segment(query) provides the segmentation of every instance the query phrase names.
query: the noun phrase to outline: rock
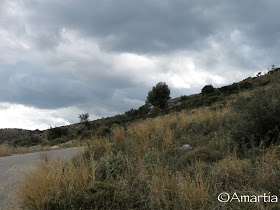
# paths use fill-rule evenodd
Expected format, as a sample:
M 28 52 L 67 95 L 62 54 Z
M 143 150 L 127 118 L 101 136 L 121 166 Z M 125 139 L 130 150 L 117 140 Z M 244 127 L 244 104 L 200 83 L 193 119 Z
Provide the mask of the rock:
M 180 146 L 180 151 L 184 153 L 186 153 L 192 150 L 193 148 L 191 145 L 187 144 L 183 145 L 181 148 Z
M 60 147 L 58 146 L 54 146 L 50 147 L 50 149 L 56 149 Z

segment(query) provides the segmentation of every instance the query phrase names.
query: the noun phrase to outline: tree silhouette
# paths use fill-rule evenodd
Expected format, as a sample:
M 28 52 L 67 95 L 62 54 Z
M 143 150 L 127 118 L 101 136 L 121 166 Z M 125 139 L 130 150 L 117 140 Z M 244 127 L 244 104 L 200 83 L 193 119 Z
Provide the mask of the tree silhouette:
M 161 108 L 159 109 L 163 109 L 167 106 L 169 99 L 170 101 L 170 90 L 168 86 L 165 82 L 160 82 L 155 86 L 153 87 L 151 91 L 149 91 L 147 98 L 146 103 L 150 104 L 154 107 Z

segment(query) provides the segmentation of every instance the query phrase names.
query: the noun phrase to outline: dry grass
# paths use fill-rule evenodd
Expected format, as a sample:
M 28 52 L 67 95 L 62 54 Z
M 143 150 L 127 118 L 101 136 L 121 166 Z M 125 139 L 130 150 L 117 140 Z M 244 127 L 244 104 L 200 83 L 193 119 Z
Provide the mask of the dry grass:
M 91 140 L 91 147 L 93 148 L 94 152 L 94 156 L 95 158 L 100 157 L 104 154 L 109 155 L 111 152 L 111 145 L 108 137 L 101 138 L 96 136 L 94 136 Z
M 22 147 L 18 146 L 14 147 L 6 143 L 2 143 L 1 145 L 0 143 L 0 157 L 9 156 L 9 155 L 18 154 L 22 154 L 36 152 L 49 150 L 50 148 L 49 146 L 45 146 L 27 147 Z
M 65 162 L 59 161 L 55 159 L 49 160 L 44 163 L 39 165 L 30 175 L 25 177 L 24 182 L 20 183 L 18 197 L 22 206 L 26 209 L 52 209 L 53 205 L 60 203 L 65 206 L 67 206 L 67 203 L 62 203 L 67 201 L 66 197 L 71 200 L 71 196 L 73 196 L 73 193 L 82 191 L 95 181 L 95 164 L 92 155 L 90 161 L 91 162 L 86 161 L 81 153 L 74 161 Z
M 174 141 L 174 131 L 170 130 L 175 123 L 182 131 L 187 131 L 188 126 L 193 122 L 202 123 L 213 120 L 218 121 L 226 116 L 230 109 L 227 107 L 217 110 L 213 110 L 202 107 L 202 108 L 191 110 L 193 111 L 186 111 L 184 110 L 180 112 L 158 117 L 153 119 L 150 119 L 135 123 L 129 126 L 126 133 L 122 132 L 121 139 L 124 139 L 129 137 L 133 138 L 135 145 L 140 144 L 140 147 L 145 151 L 150 148 L 153 147 L 160 150 L 167 150 L 173 147 Z M 114 134 L 118 133 L 117 138 L 113 138 L 113 141 L 119 141 L 119 127 L 117 130 L 113 130 Z M 136 146 L 137 153 L 141 153 L 140 149 Z M 158 138 L 158 142 L 154 141 Z
M 280 158 L 279 152 L 280 146 L 279 146 L 275 148 L 271 148 L 263 154 L 258 163 L 258 166 L 256 172 L 256 180 L 260 188 L 267 188 L 271 191 L 275 193 L 278 193 L 279 189 L 278 187 L 280 183 L 279 181 L 280 171 L 280 163 L 279 156 Z
M 10 150 L 12 154 L 22 154 L 36 152 L 48 150 L 51 149 L 47 146 L 33 147 L 22 147 L 18 146 L 16 147 L 10 147 Z
M 216 191 L 220 191 L 230 189 L 236 189 L 241 188 L 241 186 L 245 189 L 249 189 L 249 187 L 252 181 L 251 178 L 253 175 L 252 173 L 254 168 L 249 159 L 241 160 L 234 156 L 229 156 L 215 164 L 212 170 L 212 181 L 215 187 L 216 187 Z
M 129 125 L 125 131 L 123 127 L 115 126 L 112 130 L 112 136 L 108 137 L 104 137 L 92 136 L 90 140 L 90 146 L 93 150 L 90 154 L 94 157 L 98 164 L 88 162 L 88 159 L 84 159 L 80 156 L 77 160 L 79 167 L 72 162 L 65 163 L 57 161 L 50 161 L 45 157 L 45 163 L 41 165 L 29 176 L 25 180 L 21 187 L 19 196 L 22 206 L 29 208 L 43 208 L 47 209 L 60 202 L 60 206 L 66 205 L 67 197 L 76 196 L 73 192 L 80 194 L 86 191 L 89 186 L 95 186 L 97 182 L 102 185 L 106 183 L 106 190 L 99 192 L 109 193 L 107 190 L 117 192 L 134 197 L 146 208 L 179 209 L 187 207 L 194 209 L 208 206 L 206 205 L 211 196 L 210 191 L 210 179 L 213 174 L 204 172 L 205 168 L 201 167 L 194 170 L 190 168 L 186 168 L 181 171 L 170 171 L 167 166 L 170 162 L 166 162 L 168 158 L 172 158 L 172 154 L 179 145 L 180 147 L 181 136 L 187 134 L 189 125 L 194 122 L 198 124 L 208 123 L 212 121 L 217 121 L 227 115 L 229 109 L 226 107 L 219 110 L 201 108 L 190 111 L 184 111 L 141 121 Z M 109 198 L 106 195 L 103 199 L 106 206 Z M 107 184 L 112 182 L 118 184 L 113 186 Z M 172 165 L 179 163 L 179 159 Z M 93 162 L 93 157 L 89 158 Z
M 191 209 L 195 209 L 203 207 L 205 207 L 209 198 L 210 198 L 210 182 L 209 177 L 206 176 L 201 170 L 194 175 L 194 177 L 191 177 L 189 173 L 183 174 L 176 174 L 176 181 L 180 200 L 186 201 L 188 205 Z
M 274 192 L 279 184 L 278 178 L 280 173 L 279 151 L 278 147 L 269 149 L 261 155 L 255 154 L 251 157 L 238 157 L 237 153 L 229 143 L 229 132 L 224 124 L 231 120 L 234 115 L 230 110 L 229 105 L 221 108 L 217 105 L 213 108 L 200 108 L 189 111 L 184 111 L 141 121 L 128 125 L 126 129 L 117 125 L 112 128 L 112 135 L 104 137 L 93 135 L 89 141 L 91 149 L 83 156 L 79 156 L 73 161 L 68 162 L 50 161 L 45 157 L 45 163 L 41 165 L 27 177 L 21 186 L 19 196 L 22 206 L 28 209 L 54 209 L 54 204 L 57 209 L 73 208 L 72 204 L 79 198 L 79 207 L 84 208 L 86 202 L 90 201 L 91 209 L 211 209 L 221 205 L 217 200 L 217 195 L 222 192 L 244 191 L 249 190 L 253 192 L 264 192 L 268 189 Z M 186 143 L 196 143 L 197 147 L 192 151 L 186 154 L 178 153 L 178 147 Z M 229 209 L 242 209 L 238 204 L 230 204 Z M 254 209 L 254 206 L 244 206 L 248 209 Z M 242 97 L 248 97 L 246 92 Z
M 11 150 L 8 144 L 7 143 L 3 143 L 1 144 L 0 145 L 0 157 L 8 156 L 12 154 L 11 151 Z
M 123 139 L 125 135 L 125 131 L 123 127 L 117 126 L 115 126 L 112 130 L 113 136 L 116 141 L 119 141 Z

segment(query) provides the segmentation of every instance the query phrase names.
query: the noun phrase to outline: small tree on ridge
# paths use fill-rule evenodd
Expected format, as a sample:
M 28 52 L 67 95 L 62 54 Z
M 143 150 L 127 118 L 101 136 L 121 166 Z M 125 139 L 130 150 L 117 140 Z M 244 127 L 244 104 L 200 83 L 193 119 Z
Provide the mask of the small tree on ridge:
M 168 86 L 165 82 L 158 82 L 157 85 L 153 87 L 151 91 L 149 91 L 146 101 L 146 103 L 150 104 L 154 107 L 161 108 L 159 109 L 163 109 L 167 106 L 169 99 L 170 101 L 170 90 Z
M 83 114 L 79 114 L 80 122 L 81 123 L 82 123 L 87 126 L 89 126 L 89 113 L 85 113 Z

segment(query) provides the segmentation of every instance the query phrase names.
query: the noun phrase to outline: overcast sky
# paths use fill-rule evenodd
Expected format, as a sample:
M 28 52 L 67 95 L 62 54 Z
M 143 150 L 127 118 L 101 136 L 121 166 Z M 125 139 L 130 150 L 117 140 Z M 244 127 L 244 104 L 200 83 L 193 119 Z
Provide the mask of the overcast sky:
M 89 112 L 91 120 L 123 113 L 129 109 L 143 105 L 149 90 L 161 80 L 170 86 L 172 98 L 199 92 L 204 85 L 211 84 L 218 87 L 242 80 L 259 72 L 266 72 L 272 65 L 279 66 L 280 27 L 279 20 L 280 1 L 274 0 L 218 0 L 212 1 L 200 0 L 65 0 L 1 0 L 0 9 L 0 128 L 46 129 L 51 126 L 58 126 L 79 122 L 78 114 Z

